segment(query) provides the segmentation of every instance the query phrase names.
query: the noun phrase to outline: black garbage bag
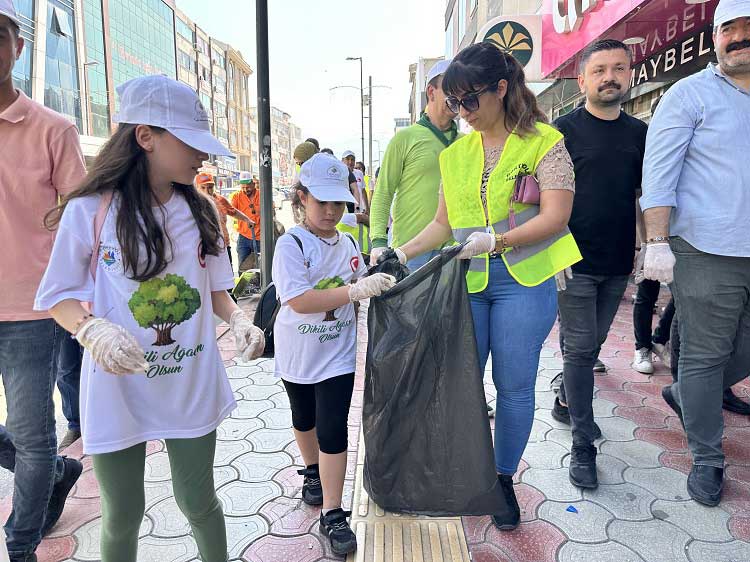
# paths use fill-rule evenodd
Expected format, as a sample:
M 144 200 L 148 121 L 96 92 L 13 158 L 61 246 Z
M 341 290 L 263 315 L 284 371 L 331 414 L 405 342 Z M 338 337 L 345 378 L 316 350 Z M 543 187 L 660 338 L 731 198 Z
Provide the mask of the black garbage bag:
M 371 299 L 368 318 L 369 336 L 363 410 L 363 431 L 365 443 L 364 486 L 375 503 L 388 511 L 434 515 L 508 515 L 509 508 L 497 480 L 491 434 L 465 278 L 467 262 L 454 259 L 461 247 L 453 247 L 445 250 L 380 297 Z
M 396 278 L 396 281 L 399 282 L 406 278 L 410 273 L 410 271 L 407 266 L 401 264 L 394 249 L 388 248 L 379 258 L 376 264 L 370 267 L 367 274 L 371 275 L 375 273 L 383 273 L 391 275 Z

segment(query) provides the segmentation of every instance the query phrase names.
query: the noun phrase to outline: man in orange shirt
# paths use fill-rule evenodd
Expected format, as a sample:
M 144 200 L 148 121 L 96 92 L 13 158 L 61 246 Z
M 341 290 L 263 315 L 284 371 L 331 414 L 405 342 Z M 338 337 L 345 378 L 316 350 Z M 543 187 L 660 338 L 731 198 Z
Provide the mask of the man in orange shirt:
M 58 197 L 73 191 L 85 176 L 85 168 L 76 128 L 62 116 L 29 99 L 24 93 L 14 88 L 12 77 L 13 68 L 24 47 L 19 20 L 11 0 L 0 0 L 0 201 L 0 236 L 5 245 L 0 277 L 0 373 L 6 393 L 7 413 L 5 425 L 0 425 L 0 466 L 14 473 L 12 512 L 5 526 L 7 548 L 12 562 L 36 562 L 35 551 L 43 536 L 48 533 L 59 519 L 68 495 L 81 473 L 83 464 L 74 459 L 57 456 L 54 408 L 52 395 L 57 373 L 56 368 L 60 343 L 71 336 L 63 331 L 46 312 L 34 312 L 35 295 L 49 260 L 55 234 L 44 227 L 44 215 L 57 204 Z
M 199 173 L 195 179 L 195 184 L 198 189 L 213 200 L 217 208 L 219 215 L 219 220 L 230 261 L 230 263 L 233 263 L 229 234 L 226 223 L 228 216 L 248 224 L 253 224 L 253 221 L 246 215 L 235 207 L 223 196 L 215 192 L 215 182 L 213 176 L 207 173 Z
M 248 217 L 250 221 L 239 221 L 238 230 L 239 235 L 237 245 L 238 260 L 240 264 L 253 252 L 260 256 L 260 193 L 257 180 L 254 180 L 249 172 L 240 172 L 240 190 L 232 196 L 232 206 Z

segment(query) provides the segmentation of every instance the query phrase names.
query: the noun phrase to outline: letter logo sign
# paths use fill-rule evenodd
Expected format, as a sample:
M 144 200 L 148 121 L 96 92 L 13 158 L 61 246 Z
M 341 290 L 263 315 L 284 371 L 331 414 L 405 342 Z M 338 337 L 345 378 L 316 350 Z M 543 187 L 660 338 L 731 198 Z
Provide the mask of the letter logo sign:
M 573 32 L 579 29 L 583 22 L 585 15 L 597 7 L 604 0 L 552 0 L 552 18 L 555 31 L 560 34 L 564 34 Z

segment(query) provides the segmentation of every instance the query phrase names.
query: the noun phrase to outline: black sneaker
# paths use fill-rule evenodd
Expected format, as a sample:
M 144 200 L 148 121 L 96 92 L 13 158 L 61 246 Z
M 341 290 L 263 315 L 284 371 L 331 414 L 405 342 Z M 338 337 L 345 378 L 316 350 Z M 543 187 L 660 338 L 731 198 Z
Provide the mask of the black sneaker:
M 356 537 L 346 520 L 352 513 L 339 508 L 330 511 L 324 515 L 321 512 L 320 521 L 320 531 L 329 538 L 333 552 L 338 555 L 346 555 L 357 550 L 357 544 Z
M 571 424 L 570 416 L 568 407 L 562 405 L 558 397 L 556 397 L 554 403 L 551 413 L 552 418 L 561 423 L 567 425 Z
M 596 463 L 597 448 L 591 444 L 581 443 L 580 444 L 574 443 L 571 449 L 571 453 L 569 471 L 569 478 L 571 483 L 576 487 L 588 489 L 594 489 L 598 487 L 598 483 Z
M 302 489 L 302 498 L 305 503 L 312 506 L 323 505 L 323 492 L 320 477 L 318 464 L 313 464 L 302 470 L 298 470 L 298 474 L 304 476 L 304 481 Z
M 607 369 L 606 365 L 598 358 L 597 358 L 594 365 L 593 370 L 594 373 L 606 373 Z
M 516 529 L 520 522 L 520 508 L 514 490 L 513 477 L 509 475 L 500 475 L 499 473 L 498 478 L 506 500 L 506 502 L 510 509 L 509 515 L 492 515 L 491 518 L 493 523 L 499 530 L 508 531 Z
M 488 417 L 490 418 L 494 418 L 495 416 L 495 408 L 493 408 L 488 402 L 487 405 L 487 409 Z
M 47 508 L 47 512 L 42 531 L 42 537 L 46 536 L 52 529 L 62 515 L 66 500 L 71 490 L 82 473 L 83 467 L 82 463 L 77 460 L 66 457 L 62 457 L 64 465 L 64 470 L 62 478 L 59 482 L 54 485 Z

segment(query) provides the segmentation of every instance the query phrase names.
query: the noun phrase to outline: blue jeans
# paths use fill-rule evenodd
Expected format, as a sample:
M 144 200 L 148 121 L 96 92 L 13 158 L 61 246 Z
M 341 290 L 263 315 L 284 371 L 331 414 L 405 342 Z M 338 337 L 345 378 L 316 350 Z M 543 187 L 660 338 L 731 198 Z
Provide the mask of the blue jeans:
M 252 253 L 260 254 L 260 240 L 250 239 L 240 234 L 238 237 L 237 246 L 237 250 L 239 265 Z
M 554 279 L 550 279 L 535 287 L 525 287 L 517 283 L 511 276 L 501 258 L 489 259 L 489 280 L 486 290 L 470 295 L 480 366 L 483 375 L 488 355 L 492 353 L 492 375 L 497 394 L 497 402 L 495 424 L 495 460 L 497 473 L 511 475 L 516 472 L 532 428 L 535 405 L 535 386 L 541 349 L 555 322 L 557 307 L 557 294 Z
M 64 466 L 62 459 L 56 453 L 55 417 L 52 396 L 56 378 L 59 344 L 64 332 L 52 319 L 29 321 L 0 322 L 0 371 L 5 389 L 8 412 L 6 426 L 0 426 L 0 466 L 15 473 L 12 511 L 4 528 L 9 554 L 17 556 L 33 552 L 41 540 L 41 532 L 53 484 L 62 477 Z
M 413 258 L 407 262 L 407 266 L 412 273 L 423 266 L 434 257 L 438 255 L 441 252 L 438 250 L 434 250 Z
M 62 407 L 64 415 L 68 423 L 68 429 L 80 432 L 80 415 L 79 406 L 80 384 L 80 374 L 82 362 L 83 350 L 77 340 L 62 331 L 57 369 L 57 384 L 62 400 Z

